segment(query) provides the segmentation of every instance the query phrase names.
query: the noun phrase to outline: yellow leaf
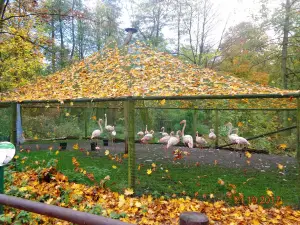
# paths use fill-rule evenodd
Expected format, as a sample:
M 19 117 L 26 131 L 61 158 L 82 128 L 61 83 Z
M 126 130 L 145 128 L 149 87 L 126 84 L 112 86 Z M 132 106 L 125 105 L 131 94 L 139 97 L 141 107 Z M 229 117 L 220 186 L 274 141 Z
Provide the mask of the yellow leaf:
M 73 102 L 70 102 L 70 105 L 73 106 L 74 105 Z
M 38 138 L 38 136 L 36 134 L 34 137 L 34 140 L 37 140 Z
M 58 155 L 59 153 L 58 149 L 55 153 L 55 155 Z
M 167 173 L 170 171 L 166 170 L 164 171 Z
M 70 113 L 67 112 L 65 115 L 66 117 L 70 116 Z
M 288 117 L 288 121 L 291 121 L 293 119 L 289 118 Z
M 285 148 L 286 150 L 287 146 L 286 144 L 281 144 L 280 143 L 279 148 L 284 150 Z
M 16 159 L 18 159 L 20 157 L 17 155 L 13 157 Z
M 163 100 L 161 100 L 159 104 L 161 105 L 165 105 L 166 101 L 164 98 Z
M 266 192 L 268 196 L 272 197 L 274 195 L 272 191 L 268 189 Z
M 87 151 L 86 154 L 87 156 L 91 154 Z
M 126 191 L 123 193 L 127 196 L 132 195 L 134 192 L 132 188 L 128 188 L 124 190 Z
M 245 155 L 247 158 L 251 158 L 252 156 L 253 155 L 249 152 L 247 151 L 246 150 Z
M 251 223 L 251 225 L 260 225 L 260 223 L 257 219 L 253 219 Z
M 73 145 L 73 149 L 76 150 L 80 149 L 79 148 L 79 147 L 78 143 L 77 143 Z
M 156 166 L 156 164 L 154 163 L 152 163 L 152 167 L 155 168 Z
M 95 121 L 97 120 L 97 117 L 96 116 L 92 116 L 91 119 Z
M 214 194 L 210 194 L 210 197 L 211 199 L 214 198 Z
M 115 169 L 118 167 L 114 165 L 113 164 L 112 168 Z
M 105 153 L 105 155 L 109 155 L 109 150 L 106 150 Z
M 152 170 L 151 169 L 147 169 L 147 173 L 149 176 L 152 172 Z
M 284 166 L 283 165 L 278 163 L 278 169 L 282 170 Z
M 238 127 L 242 127 L 243 125 L 243 123 L 242 122 L 238 122 L 237 126 L 238 124 Z
M 142 205 L 138 200 L 135 204 L 136 207 L 140 208 Z
M 23 192 L 28 190 L 28 188 L 26 187 L 22 187 L 18 189 L 20 190 L 18 191 Z

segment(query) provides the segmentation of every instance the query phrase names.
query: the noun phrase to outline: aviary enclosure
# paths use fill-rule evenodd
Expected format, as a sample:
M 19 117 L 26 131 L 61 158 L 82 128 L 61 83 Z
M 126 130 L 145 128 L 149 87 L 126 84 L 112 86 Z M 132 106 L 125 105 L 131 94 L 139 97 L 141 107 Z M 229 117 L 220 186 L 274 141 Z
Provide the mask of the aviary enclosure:
M 150 194 L 166 198 L 183 197 L 197 198 L 207 201 L 224 200 L 228 205 L 241 204 L 260 204 L 266 206 L 288 205 L 298 208 L 300 200 L 299 170 L 300 144 L 300 104 L 299 93 L 295 91 L 287 91 L 251 83 L 186 64 L 166 54 L 155 52 L 144 47 L 130 46 L 130 50 L 108 49 L 80 63 L 46 78 L 39 78 L 36 82 L 14 92 L 1 94 L 1 124 L 5 124 L 1 129 L 1 136 L 9 136 L 16 145 L 16 106 L 18 102 L 21 106 L 22 124 L 25 140 L 19 148 L 21 157 L 25 157 L 26 165 L 34 167 L 36 159 L 43 159 L 47 162 L 57 158 L 57 168 L 73 181 L 87 183 L 96 183 L 117 191 L 123 191 L 128 187 L 133 188 L 135 195 Z M 168 143 L 158 143 L 162 136 L 162 126 L 167 133 L 174 132 L 173 138 L 183 129 L 182 120 L 187 120 L 184 135 L 191 135 L 194 143 L 192 148 L 185 146 L 180 139 L 177 144 L 166 147 Z M 235 134 L 246 139 L 251 145 L 243 146 L 231 141 L 229 136 Z M 90 139 L 93 131 L 100 128 L 97 123 L 98 119 L 102 119 L 103 132 L 99 138 Z M 103 128 L 107 125 L 115 126 L 116 136 L 112 135 Z M 198 144 L 196 136 L 197 130 L 200 137 L 204 138 L 206 143 Z M 146 125 L 148 130 L 152 135 L 148 140 L 144 139 Z M 214 129 L 215 139 L 209 138 L 210 129 Z M 227 125 L 230 121 L 235 132 Z M 64 151 L 62 143 L 68 143 Z M 107 117 L 107 124 L 105 124 L 105 113 Z M 140 130 L 144 135 L 137 135 Z M 53 152 L 60 150 L 59 155 Z M 74 173 L 74 168 L 79 174 Z

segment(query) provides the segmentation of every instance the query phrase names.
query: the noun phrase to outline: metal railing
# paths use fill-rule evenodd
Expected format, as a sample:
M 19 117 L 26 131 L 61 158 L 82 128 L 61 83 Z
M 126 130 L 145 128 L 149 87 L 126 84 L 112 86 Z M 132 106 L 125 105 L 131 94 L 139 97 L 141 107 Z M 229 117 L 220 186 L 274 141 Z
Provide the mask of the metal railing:
M 0 204 L 19 209 L 51 217 L 71 222 L 75 224 L 84 225 L 129 225 L 131 224 L 120 221 L 84 212 L 82 212 L 70 209 L 38 202 L 27 200 L 20 198 L 4 195 L 6 194 L 0 194 Z M 208 225 L 209 221 L 207 217 L 203 214 L 196 212 L 185 212 L 180 215 L 179 225 Z

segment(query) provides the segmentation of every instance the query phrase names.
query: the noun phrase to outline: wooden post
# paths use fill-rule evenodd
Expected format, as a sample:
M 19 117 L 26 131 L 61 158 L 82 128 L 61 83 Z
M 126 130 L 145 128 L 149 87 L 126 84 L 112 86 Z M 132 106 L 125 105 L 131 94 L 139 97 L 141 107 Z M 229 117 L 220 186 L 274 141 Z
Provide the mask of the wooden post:
M 193 116 L 193 135 L 196 140 L 197 123 L 197 112 L 199 111 L 195 110 L 194 109 Z
M 297 152 L 297 158 L 299 165 L 300 163 L 300 100 L 298 96 L 297 101 L 297 134 L 296 132 L 297 136 L 296 138 L 297 144 L 296 142 Z
M 136 159 L 135 146 L 135 103 L 132 99 L 128 99 L 124 104 L 124 108 L 125 126 L 126 133 L 125 133 L 128 146 L 128 186 L 134 190 L 135 188 L 135 178 L 136 176 L 135 171 L 136 173 L 135 163 Z
M 84 132 L 85 138 L 87 138 L 87 131 L 88 123 L 87 116 L 88 112 L 87 114 L 87 110 L 88 109 L 84 108 L 84 114 L 83 112 L 84 116 L 84 130 L 85 134 Z
M 215 144 L 215 148 L 218 148 L 219 142 L 219 111 L 217 110 L 215 110 L 215 125 L 214 129 L 216 136 Z
M 208 225 L 209 223 L 209 221 L 206 215 L 201 213 L 195 212 L 184 212 L 180 214 L 180 221 L 179 225 Z

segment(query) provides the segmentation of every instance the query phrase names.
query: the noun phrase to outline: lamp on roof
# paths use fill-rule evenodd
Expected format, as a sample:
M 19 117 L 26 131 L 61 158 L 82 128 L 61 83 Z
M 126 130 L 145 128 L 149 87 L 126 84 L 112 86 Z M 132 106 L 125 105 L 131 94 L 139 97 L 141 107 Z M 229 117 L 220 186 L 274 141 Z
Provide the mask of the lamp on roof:
M 132 35 L 137 32 L 137 29 L 135 28 L 127 28 L 124 30 L 128 33 L 124 43 L 123 45 L 125 46 L 129 44 L 132 38 Z

